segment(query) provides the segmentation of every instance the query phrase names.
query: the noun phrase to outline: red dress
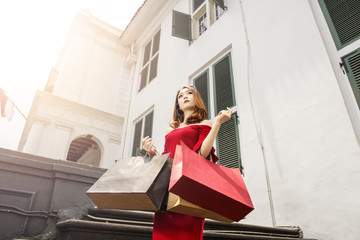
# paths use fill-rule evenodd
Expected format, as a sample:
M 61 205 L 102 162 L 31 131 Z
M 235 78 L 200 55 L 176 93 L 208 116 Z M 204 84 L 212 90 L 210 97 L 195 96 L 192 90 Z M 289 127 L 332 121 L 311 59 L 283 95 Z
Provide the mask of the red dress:
M 153 234 L 153 240 L 197 240 L 202 239 L 203 235 L 204 220 L 205 219 L 182 214 L 170 212 L 157 212 L 154 217 Z M 174 158 L 175 150 L 176 146 L 182 141 L 189 147 L 197 152 L 211 129 L 211 127 L 207 125 L 191 125 L 184 127 L 175 129 L 165 136 L 165 145 L 163 154 L 171 152 L 169 158 Z M 218 159 L 215 153 L 215 149 L 213 148 L 211 152 L 212 158 L 215 163 Z

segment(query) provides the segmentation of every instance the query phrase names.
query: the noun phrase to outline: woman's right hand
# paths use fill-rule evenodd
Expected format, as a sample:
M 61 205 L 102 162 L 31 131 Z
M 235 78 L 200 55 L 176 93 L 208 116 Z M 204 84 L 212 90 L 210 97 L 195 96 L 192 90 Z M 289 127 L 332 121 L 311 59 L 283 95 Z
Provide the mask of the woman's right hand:
M 232 112 L 232 110 L 231 109 L 227 107 L 227 109 L 225 110 L 220 111 L 215 121 L 217 123 L 220 125 L 222 124 L 231 118 Z
M 142 149 L 143 149 L 148 152 L 151 154 L 149 155 L 154 155 L 155 153 L 155 151 L 153 149 L 153 139 L 148 136 L 142 139 Z

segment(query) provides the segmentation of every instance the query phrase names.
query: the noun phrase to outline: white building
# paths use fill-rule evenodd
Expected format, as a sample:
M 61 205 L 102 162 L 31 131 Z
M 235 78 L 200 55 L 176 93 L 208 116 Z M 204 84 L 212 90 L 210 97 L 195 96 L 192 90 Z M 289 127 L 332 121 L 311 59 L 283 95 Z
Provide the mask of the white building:
M 66 116 L 66 112 L 56 115 L 45 114 L 40 120 L 49 119 L 47 125 L 42 125 L 41 139 L 48 139 L 56 133 L 65 140 L 56 142 L 66 152 L 73 140 L 88 133 L 104 149 L 113 144 L 114 154 L 101 156 L 100 166 L 109 167 L 117 159 L 133 155 L 140 144 L 141 138 L 148 135 L 153 136 L 158 152 L 163 150 L 165 130 L 171 120 L 176 91 L 184 85 L 195 85 L 202 94 L 208 108 L 210 121 L 214 121 L 217 112 L 226 107 L 231 107 L 235 115 L 221 129 L 215 147 L 223 165 L 243 168 L 244 178 L 256 209 L 243 222 L 257 225 L 280 226 L 298 225 L 303 229 L 305 237 L 324 239 L 357 239 L 360 232 L 356 225 L 360 210 L 360 191 L 356 183 L 360 181 L 360 93 L 359 75 L 360 58 L 360 1 L 298 0 L 294 1 L 282 0 L 267 1 L 263 0 L 179 0 L 175 1 L 146 0 L 117 41 L 120 50 L 114 54 L 102 55 L 104 50 L 95 53 L 106 61 L 110 57 L 113 68 L 122 72 L 115 82 L 125 90 L 114 92 L 112 88 L 97 79 L 81 78 L 90 83 L 77 85 L 78 92 L 70 93 L 64 89 L 66 80 L 60 80 L 62 71 L 58 68 L 58 75 L 51 97 L 60 97 L 90 107 L 95 111 L 101 109 L 101 114 L 94 112 L 92 116 L 104 114 L 100 126 L 118 126 L 114 134 L 110 133 L 115 129 L 107 128 L 107 138 L 100 139 L 99 130 L 93 125 L 86 129 L 84 122 L 75 120 L 68 126 L 56 125 L 57 117 Z M 21 144 L 26 147 L 31 138 L 40 139 L 31 134 L 35 126 L 26 124 Z M 34 153 L 40 154 L 50 145 L 44 140 L 46 144 L 39 142 Z M 78 122 L 84 124 L 83 131 L 77 134 Z M 93 101 L 95 96 L 101 96 L 102 102 Z M 53 134 L 49 134 L 46 129 L 52 127 Z M 84 50 L 84 54 L 88 53 L 89 48 Z M 105 122 L 109 117 L 112 122 Z
M 127 49 L 122 46 L 119 38 L 122 31 L 92 16 L 88 11 L 84 10 L 77 15 L 69 32 L 67 41 L 60 53 L 59 58 L 49 77 L 45 90 L 37 92 L 24 129 L 18 150 L 56 159 L 66 159 L 100 167 L 109 167 L 120 157 L 122 150 L 121 145 L 122 133 L 129 106 L 129 94 L 131 86 L 130 77 L 130 65 L 126 64 Z

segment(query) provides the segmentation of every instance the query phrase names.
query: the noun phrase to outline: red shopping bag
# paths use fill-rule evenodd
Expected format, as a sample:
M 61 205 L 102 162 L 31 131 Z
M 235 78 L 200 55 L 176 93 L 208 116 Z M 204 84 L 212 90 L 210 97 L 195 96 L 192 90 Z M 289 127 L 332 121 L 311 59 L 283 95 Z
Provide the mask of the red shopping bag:
M 240 173 L 239 169 L 232 169 L 214 163 L 207 160 L 193 151 L 182 142 L 176 148 L 170 179 L 169 191 L 183 198 L 204 208 L 212 211 L 234 221 L 239 221 L 254 209 L 252 202 L 242 177 Z

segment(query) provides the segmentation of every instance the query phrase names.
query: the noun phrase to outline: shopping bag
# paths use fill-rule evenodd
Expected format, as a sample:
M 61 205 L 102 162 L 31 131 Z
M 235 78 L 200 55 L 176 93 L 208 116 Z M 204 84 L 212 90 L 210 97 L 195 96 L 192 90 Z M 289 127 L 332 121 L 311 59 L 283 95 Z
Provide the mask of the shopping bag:
M 151 158 L 138 156 L 139 157 L 132 157 L 119 160 L 108 170 L 103 174 L 87 192 L 87 194 L 97 207 L 111 209 L 136 210 L 144 210 L 155 211 L 159 210 L 164 199 L 165 194 L 167 193 L 172 163 L 172 159 L 168 158 L 169 154 L 159 156 L 155 156 Z
M 239 221 L 254 209 L 251 199 L 242 177 L 239 169 L 228 168 L 209 161 L 193 151 L 182 142 L 176 148 L 173 165 L 170 178 L 169 191 L 203 208 L 207 209 L 234 221 Z
M 170 192 L 169 193 L 167 205 L 167 209 L 168 211 L 180 213 L 197 217 L 206 218 L 229 223 L 234 221 L 211 211 L 203 208 L 180 197 Z

